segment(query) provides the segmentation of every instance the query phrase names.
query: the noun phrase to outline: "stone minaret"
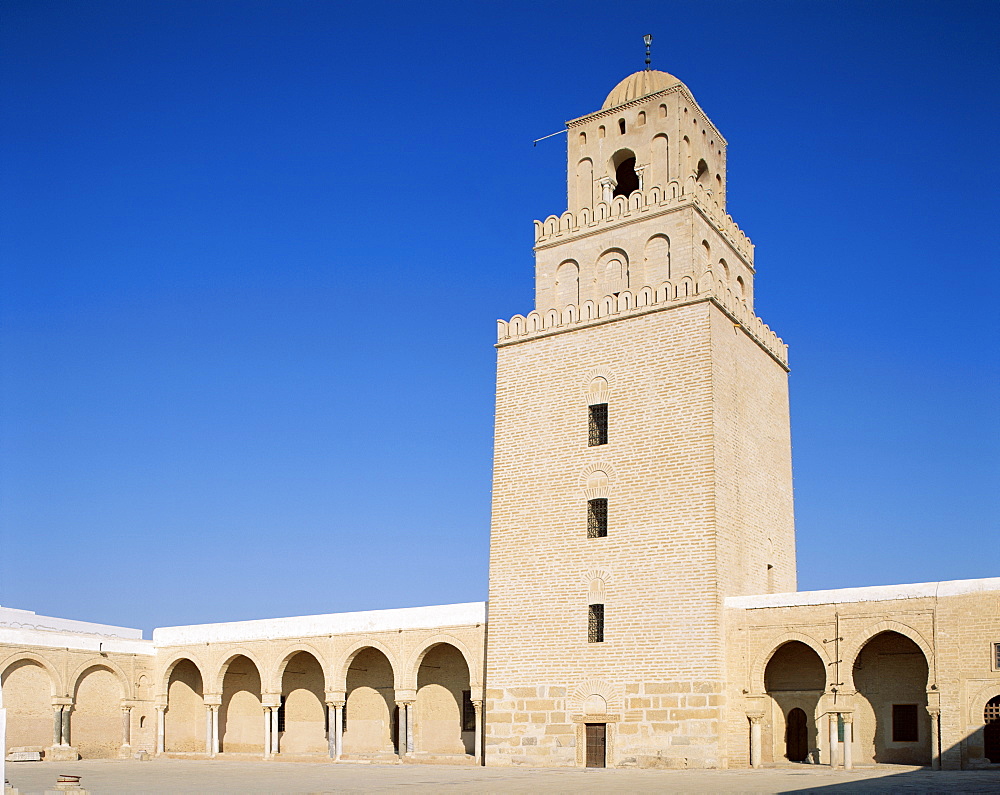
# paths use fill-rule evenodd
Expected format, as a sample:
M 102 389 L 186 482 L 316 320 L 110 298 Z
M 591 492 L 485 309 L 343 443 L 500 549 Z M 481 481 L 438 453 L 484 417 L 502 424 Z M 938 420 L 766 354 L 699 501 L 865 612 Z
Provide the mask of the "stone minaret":
M 726 142 L 682 82 L 663 72 L 643 71 L 622 80 L 598 111 L 568 123 L 568 211 L 536 224 L 536 310 L 499 324 L 494 480 L 491 539 L 486 710 L 487 764 L 688 766 L 724 766 L 727 701 L 722 601 L 726 596 L 796 590 L 786 347 L 753 312 L 753 247 L 726 212 Z

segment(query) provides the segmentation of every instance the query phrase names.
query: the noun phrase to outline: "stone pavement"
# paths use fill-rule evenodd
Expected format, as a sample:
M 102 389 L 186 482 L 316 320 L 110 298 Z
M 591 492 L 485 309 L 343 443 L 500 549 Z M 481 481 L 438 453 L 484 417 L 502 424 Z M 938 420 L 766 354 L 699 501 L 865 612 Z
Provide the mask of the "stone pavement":
M 422 765 L 380 765 L 213 760 L 155 760 L 147 762 L 102 760 L 89 760 L 70 763 L 8 763 L 7 778 L 22 793 L 44 793 L 62 773 L 82 776 L 82 785 L 91 793 L 296 793 L 395 791 L 405 789 L 409 792 L 616 792 L 768 793 L 789 792 L 814 793 L 900 792 L 907 793 L 949 792 L 1000 793 L 1000 770 L 935 772 L 919 768 L 892 766 L 846 772 L 808 766 L 781 769 L 714 771 L 668 771 L 492 768 Z

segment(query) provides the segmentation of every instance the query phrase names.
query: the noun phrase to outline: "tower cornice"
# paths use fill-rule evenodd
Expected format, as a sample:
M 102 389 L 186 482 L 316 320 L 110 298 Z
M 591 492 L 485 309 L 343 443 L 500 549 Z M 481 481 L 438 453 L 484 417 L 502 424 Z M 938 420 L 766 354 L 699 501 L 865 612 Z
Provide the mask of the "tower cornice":
M 648 102 L 675 94 L 680 94 L 690 103 L 702 120 L 714 133 L 724 145 L 728 146 L 728 142 L 698 103 L 689 89 L 684 84 L 680 83 L 667 88 L 606 109 L 602 109 L 588 115 L 565 122 L 567 129 L 571 130 L 599 119 L 612 117 L 626 110 L 644 105 Z

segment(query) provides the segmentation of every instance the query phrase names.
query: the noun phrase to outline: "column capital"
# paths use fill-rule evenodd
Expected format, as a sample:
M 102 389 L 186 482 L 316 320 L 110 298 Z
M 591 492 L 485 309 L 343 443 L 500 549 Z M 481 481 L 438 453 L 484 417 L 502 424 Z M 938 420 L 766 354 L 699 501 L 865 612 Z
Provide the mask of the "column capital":
M 760 724 L 765 716 L 760 713 L 747 713 L 748 718 L 752 724 Z
M 155 704 L 154 707 L 157 712 L 165 712 L 167 709 L 167 704 Z
M 478 713 L 482 711 L 483 705 L 483 700 L 479 699 L 472 699 L 472 703 L 474 710 Z
M 925 708 L 932 719 L 938 718 L 940 715 L 940 707 L 936 706 L 931 706 L 929 705 Z
M 61 706 L 72 706 L 73 702 L 73 699 L 69 697 L 52 697 L 51 701 L 52 707 Z
M 397 699 L 395 702 L 396 706 L 402 707 L 411 706 L 415 703 L 415 699 Z
M 326 706 L 331 707 L 338 707 L 343 708 L 346 704 L 346 699 L 327 699 L 325 702 Z
M 845 724 L 849 723 L 853 723 L 853 711 L 845 711 L 840 713 L 842 719 Z

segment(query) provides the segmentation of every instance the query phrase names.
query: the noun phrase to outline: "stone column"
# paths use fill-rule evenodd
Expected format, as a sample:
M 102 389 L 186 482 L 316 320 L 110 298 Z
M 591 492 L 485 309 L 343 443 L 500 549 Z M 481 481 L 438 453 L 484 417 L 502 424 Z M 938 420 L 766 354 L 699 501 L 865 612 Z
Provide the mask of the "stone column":
M 334 726 L 335 752 L 335 759 L 339 760 L 342 756 L 343 752 L 343 711 L 346 702 L 339 702 L 335 704 L 335 722 Z
M 264 733 L 263 754 L 265 759 L 270 758 L 271 752 L 271 707 L 267 706 L 263 706 Z
M 645 165 L 639 166 L 638 165 L 633 168 L 638 178 L 639 190 L 644 190 L 644 171 L 646 167 Z
M 272 707 L 271 712 L 271 753 L 275 754 L 279 753 L 279 740 L 280 736 L 279 727 L 279 707 Z
M 600 182 L 602 191 L 602 201 L 606 203 L 610 204 L 613 198 L 613 192 L 616 185 L 610 177 L 603 177 Z
M 838 767 L 839 761 L 838 747 L 839 743 L 838 734 L 838 713 L 831 712 L 829 715 L 829 733 L 830 755 L 830 765 L 832 769 Z
M 56 705 L 53 707 L 54 713 L 53 740 L 53 746 L 59 746 L 63 745 L 62 738 L 62 719 L 63 705 Z
M 62 731 L 61 729 L 62 740 L 61 744 L 64 746 L 71 746 L 70 715 L 72 709 L 72 705 L 67 704 L 63 705 L 62 714 Z
M 406 754 L 414 754 L 415 748 L 413 726 L 413 722 L 415 717 L 414 706 L 414 702 L 406 702 Z
M 212 714 L 212 722 L 211 733 L 212 737 L 211 756 L 215 756 L 220 753 L 219 718 L 219 713 L 220 705 L 214 704 L 210 706 Z
M 475 761 L 477 765 L 482 765 L 482 714 L 483 702 L 480 700 L 472 700 L 475 713 L 475 734 L 474 747 Z
M 396 705 L 398 712 L 398 719 L 396 743 L 399 757 L 403 757 L 408 752 L 407 731 L 408 725 L 407 702 L 401 701 L 396 701 Z
M 213 751 L 213 718 L 212 720 L 213 709 L 211 705 L 206 704 L 205 707 L 205 749 L 206 755 L 211 756 Z
M 748 715 L 750 722 L 750 764 L 751 768 L 760 768 L 762 764 L 761 760 L 762 754 L 762 731 L 761 724 L 763 716 L 758 714 Z
M 932 770 L 941 770 L 941 760 L 939 751 L 940 747 L 940 709 L 936 707 L 927 707 L 931 720 L 931 734 Z
M 844 757 L 843 762 L 845 771 L 853 769 L 853 712 L 842 713 L 844 724 Z
M 124 706 L 121 708 L 122 718 L 122 746 L 130 748 L 131 730 L 131 706 Z
M 157 728 L 156 751 L 157 755 L 163 755 L 165 746 L 165 715 L 166 705 L 158 705 L 155 707 L 157 714 Z

